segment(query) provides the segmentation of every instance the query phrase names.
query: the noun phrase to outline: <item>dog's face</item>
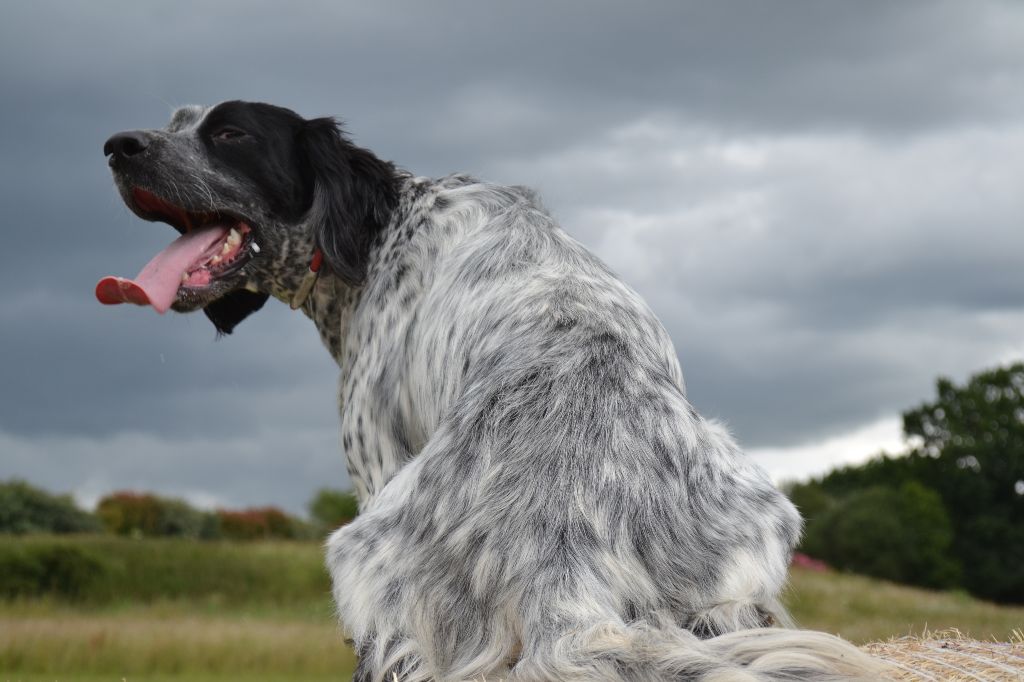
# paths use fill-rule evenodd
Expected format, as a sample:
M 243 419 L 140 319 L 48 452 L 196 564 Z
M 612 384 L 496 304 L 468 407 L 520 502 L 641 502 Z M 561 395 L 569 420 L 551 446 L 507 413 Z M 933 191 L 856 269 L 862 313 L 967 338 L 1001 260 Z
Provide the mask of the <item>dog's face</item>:
M 266 104 L 231 101 L 210 108 L 188 107 L 177 110 L 165 129 L 122 132 L 111 137 L 103 146 L 119 190 L 127 206 L 142 219 L 168 223 L 183 235 L 139 274 L 138 296 L 123 299 L 186 312 L 203 308 L 219 330 L 226 333 L 264 303 L 269 293 L 284 297 L 298 286 L 316 249 L 322 249 L 328 268 L 351 285 L 359 285 L 364 277 L 371 238 L 386 225 L 397 196 L 394 168 L 347 141 L 333 119 L 306 120 L 290 110 Z

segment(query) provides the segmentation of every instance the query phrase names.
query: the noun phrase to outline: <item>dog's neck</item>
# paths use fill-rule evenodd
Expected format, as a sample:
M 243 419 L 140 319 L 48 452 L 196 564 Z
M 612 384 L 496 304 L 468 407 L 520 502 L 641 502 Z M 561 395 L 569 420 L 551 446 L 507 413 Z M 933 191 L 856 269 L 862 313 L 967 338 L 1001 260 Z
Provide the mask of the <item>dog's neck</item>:
M 281 242 L 273 245 L 276 255 L 271 262 L 266 263 L 258 272 L 252 275 L 246 287 L 251 290 L 269 294 L 286 303 L 291 303 L 298 295 L 318 249 L 312 232 L 296 231 L 296 233 L 288 233 Z M 306 301 L 299 301 L 300 306 Z
M 367 278 L 362 286 L 354 286 L 332 271 L 327 262 L 323 262 L 315 278 L 309 278 L 311 266 L 315 261 L 318 248 L 313 231 L 296 233 L 287 241 L 276 247 L 281 255 L 251 286 L 269 294 L 301 311 L 314 322 L 325 345 L 339 366 L 343 364 L 346 350 L 345 338 L 357 306 L 367 288 L 372 288 L 372 281 L 396 261 L 410 233 L 396 230 L 396 226 L 405 222 L 404 217 L 416 210 L 416 205 L 424 202 L 433 204 L 433 197 L 425 197 L 423 187 L 431 183 L 427 178 L 415 178 L 405 172 L 397 176 L 397 192 L 398 200 L 386 227 L 376 234 L 368 255 Z M 303 282 L 311 283 L 308 293 L 302 291 Z
M 349 322 L 358 303 L 362 289 L 351 286 L 329 272 L 323 272 L 316 280 L 311 290 L 299 309 L 314 322 L 324 344 L 336 362 L 341 366 L 345 352 L 345 334 L 349 327 Z

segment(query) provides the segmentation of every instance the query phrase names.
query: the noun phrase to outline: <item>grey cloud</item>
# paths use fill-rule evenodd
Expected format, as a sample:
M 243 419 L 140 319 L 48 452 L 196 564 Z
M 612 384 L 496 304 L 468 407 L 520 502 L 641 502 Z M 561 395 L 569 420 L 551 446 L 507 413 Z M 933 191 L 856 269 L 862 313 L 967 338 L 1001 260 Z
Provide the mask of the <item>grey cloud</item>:
M 157 490 L 164 494 L 185 497 L 208 507 L 236 507 L 278 504 L 295 513 L 302 513 L 317 487 L 346 487 L 347 481 L 336 446 L 336 430 L 315 429 L 279 431 L 253 422 L 231 436 L 179 434 L 168 439 L 130 430 L 107 437 L 69 436 L 46 436 L 29 439 L 0 432 L 0 449 L 5 455 L 5 465 L 18 472 L 33 472 L 32 480 L 72 492 L 87 505 L 95 502 L 98 497 L 116 490 Z
M 323 380 L 337 369 L 321 345 L 315 330 L 304 318 L 278 303 L 252 319 L 235 336 L 216 341 L 213 328 L 203 315 L 158 317 L 152 310 L 131 307 L 101 308 L 91 297 L 91 287 L 75 296 L 37 296 L 29 306 L 0 306 L 0 322 L 8 330 L 0 340 L 0 356 L 5 357 L 5 389 L 0 395 L 0 427 L 14 434 L 84 434 L 103 437 L 123 431 L 139 430 L 169 438 L 190 432 L 230 437 L 272 417 L 290 431 L 333 424 L 337 420 L 333 382 Z
M 691 397 L 701 408 L 729 420 L 746 442 L 757 445 L 795 445 L 901 411 L 928 397 L 935 374 L 942 372 L 961 376 L 1018 348 L 1024 325 L 1024 274 L 1016 255 L 1024 251 L 1024 233 L 1019 228 L 1024 206 L 1016 181 L 1024 172 L 1017 150 L 1024 149 L 1024 128 L 1014 125 L 980 131 L 972 128 L 884 139 L 850 132 L 731 136 L 663 117 L 637 121 L 583 144 L 552 150 L 542 158 L 499 163 L 496 173 L 507 177 L 532 171 L 558 205 L 569 205 L 562 224 L 601 254 L 643 292 L 673 333 L 687 374 Z
M 0 197 L 4 242 L 0 255 L 0 445 L 0 476 L 15 474 L 88 496 L 105 486 L 150 488 L 239 503 L 276 502 L 297 510 L 320 481 L 345 482 L 337 447 L 334 367 L 307 321 L 274 302 L 220 343 L 203 316 L 158 318 L 152 311 L 99 307 L 90 291 L 101 274 L 132 274 L 175 235 L 167 226 L 140 223 L 117 200 L 99 148 L 116 129 L 162 126 L 174 105 L 236 98 L 269 100 L 308 115 L 340 115 L 358 142 L 420 174 L 460 171 L 537 187 L 568 230 L 602 255 L 647 297 L 674 335 L 697 406 L 728 420 L 749 446 L 786 445 L 835 434 L 927 398 L 935 373 L 960 375 L 1021 349 L 1021 169 L 1024 59 L 1024 7 L 1010 2 L 849 3 L 663 2 L 634 6 L 611 2 L 437 3 L 192 3 L 103 6 L 42 1 L 0 9 Z

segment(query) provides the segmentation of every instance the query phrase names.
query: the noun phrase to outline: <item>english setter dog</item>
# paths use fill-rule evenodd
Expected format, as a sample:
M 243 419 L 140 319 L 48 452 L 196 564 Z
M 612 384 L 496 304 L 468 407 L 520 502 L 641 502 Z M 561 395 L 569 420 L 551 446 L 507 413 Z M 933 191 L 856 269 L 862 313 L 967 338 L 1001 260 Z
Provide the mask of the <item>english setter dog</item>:
M 490 184 L 460 174 L 436 179 L 413 176 L 350 142 L 332 118 L 304 119 L 288 109 L 233 100 L 216 106 L 179 108 L 164 129 L 117 133 L 103 146 L 122 198 L 140 218 L 172 224 L 181 235 L 134 278 L 106 277 L 96 287 L 102 303 L 130 302 L 183 312 L 201 309 L 224 335 L 273 295 L 310 317 L 340 368 L 341 440 L 362 513 L 327 541 L 327 558 L 338 613 L 360 656 L 355 680 L 820 680 L 871 676 L 875 664 L 851 645 L 825 634 L 770 627 L 788 621 L 777 599 L 801 525 L 797 511 L 719 425 L 700 416 L 688 401 L 671 338 L 642 299 L 596 257 L 562 231 L 528 188 Z

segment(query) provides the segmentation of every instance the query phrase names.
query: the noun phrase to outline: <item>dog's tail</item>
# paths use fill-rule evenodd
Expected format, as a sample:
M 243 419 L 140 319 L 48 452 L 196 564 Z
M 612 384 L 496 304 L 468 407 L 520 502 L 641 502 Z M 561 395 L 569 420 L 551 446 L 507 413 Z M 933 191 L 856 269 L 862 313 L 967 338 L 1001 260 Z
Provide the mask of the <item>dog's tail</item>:
M 607 624 L 569 635 L 560 641 L 552 657 L 533 661 L 522 660 L 513 670 L 515 680 L 620 680 L 632 682 L 650 682 L 667 680 L 693 682 L 777 682 L 851 680 L 879 680 L 888 665 L 869 656 L 840 638 L 820 632 L 774 628 L 746 629 L 702 640 L 689 631 L 670 623 L 640 624 Z

